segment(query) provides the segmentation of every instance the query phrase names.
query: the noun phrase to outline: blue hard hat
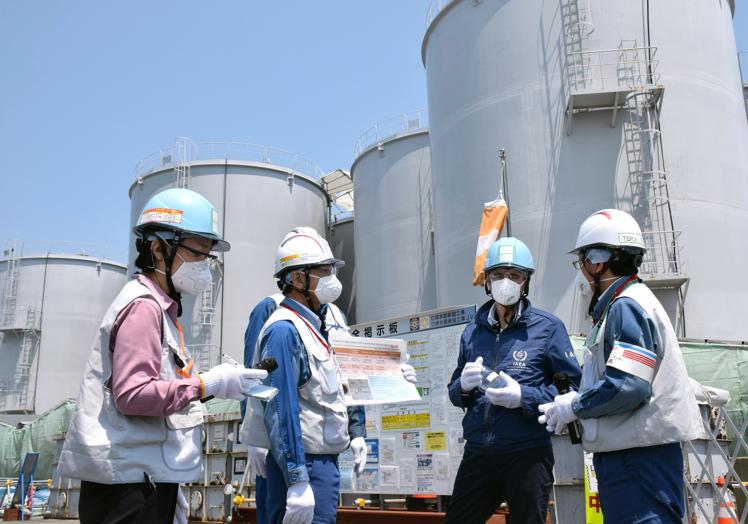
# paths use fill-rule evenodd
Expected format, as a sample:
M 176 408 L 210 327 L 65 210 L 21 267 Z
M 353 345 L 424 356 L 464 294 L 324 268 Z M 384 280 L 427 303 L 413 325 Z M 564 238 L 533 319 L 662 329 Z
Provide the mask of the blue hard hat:
M 512 237 L 505 237 L 496 241 L 489 249 L 485 264 L 484 271 L 488 271 L 500 267 L 515 267 L 523 270 L 530 274 L 534 273 L 535 267 L 532 255 L 528 247 L 523 242 L 516 238 Z
M 169 233 L 172 238 L 174 233 L 181 232 L 185 233 L 189 236 L 198 236 L 213 240 L 212 251 L 230 251 L 230 244 L 223 239 L 218 231 L 218 214 L 214 206 L 204 197 L 198 193 L 188 189 L 178 188 L 173 188 L 158 193 L 149 199 L 142 212 L 134 229 L 137 235 L 147 231 L 164 231 Z

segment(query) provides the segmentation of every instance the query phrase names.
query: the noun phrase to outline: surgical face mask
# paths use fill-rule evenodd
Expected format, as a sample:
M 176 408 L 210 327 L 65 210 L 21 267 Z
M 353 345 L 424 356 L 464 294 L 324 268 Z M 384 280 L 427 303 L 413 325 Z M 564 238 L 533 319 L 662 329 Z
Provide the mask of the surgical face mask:
M 182 264 L 172 276 L 172 281 L 175 289 L 180 293 L 191 295 L 197 295 L 212 285 L 212 275 L 209 264 L 207 260 L 192 262 L 185 261 L 179 254 L 176 255 L 182 260 Z
M 580 268 L 577 273 L 574 286 L 580 293 L 583 298 L 589 298 L 593 295 L 594 289 L 593 291 L 592 285 L 587 279 Z
M 313 291 L 321 305 L 334 302 L 340 295 L 342 291 L 342 285 L 335 274 L 322 277 L 318 277 L 315 275 L 309 275 L 319 279 L 316 287 Z
M 493 281 L 491 285 L 491 294 L 494 300 L 498 303 L 505 306 L 510 306 L 515 304 L 519 301 L 521 294 L 521 289 L 522 285 L 513 281 L 508 278 Z

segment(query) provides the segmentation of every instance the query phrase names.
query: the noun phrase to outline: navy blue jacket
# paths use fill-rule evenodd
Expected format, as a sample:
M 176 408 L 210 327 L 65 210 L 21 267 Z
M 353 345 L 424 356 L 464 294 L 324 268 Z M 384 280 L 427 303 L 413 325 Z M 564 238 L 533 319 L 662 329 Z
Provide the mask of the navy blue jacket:
M 529 301 L 524 298 L 523 313 L 502 331 L 489 325 L 488 314 L 495 301 L 490 300 L 481 306 L 472 322 L 466 327 L 461 337 L 458 363 L 448 387 L 450 399 L 454 405 L 467 410 L 463 420 L 463 433 L 468 451 L 487 454 L 510 452 L 533 448 L 550 446 L 550 435 L 543 426 L 537 422 L 539 404 L 551 402 L 558 392 L 553 383 L 553 375 L 560 371 L 566 373 L 575 389 L 579 385 L 581 371 L 564 325 L 558 318 L 549 313 L 532 307 Z M 498 371 L 504 371 L 520 384 L 522 392 L 522 407 L 513 409 L 492 405 L 478 387 L 465 395 L 461 392 L 460 377 L 465 364 L 476 360 L 481 355 L 484 365 Z

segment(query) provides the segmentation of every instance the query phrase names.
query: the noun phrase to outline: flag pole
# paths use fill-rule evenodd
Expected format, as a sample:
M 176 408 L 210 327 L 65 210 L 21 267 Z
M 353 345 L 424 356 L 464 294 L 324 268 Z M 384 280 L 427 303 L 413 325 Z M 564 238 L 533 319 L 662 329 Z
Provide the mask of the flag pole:
M 499 147 L 499 157 L 501 161 L 500 190 L 500 195 L 502 199 L 504 199 L 507 204 L 507 211 L 506 226 L 507 236 L 511 236 L 511 212 L 509 206 L 508 186 L 506 160 L 507 156 L 504 148 Z

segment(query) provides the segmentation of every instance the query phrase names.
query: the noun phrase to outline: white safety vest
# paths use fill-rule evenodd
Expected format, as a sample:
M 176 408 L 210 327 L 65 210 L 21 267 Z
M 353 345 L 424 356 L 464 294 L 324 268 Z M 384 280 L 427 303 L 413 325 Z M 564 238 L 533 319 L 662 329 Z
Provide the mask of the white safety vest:
M 319 332 L 312 324 L 294 312 L 284 307 L 279 307 L 269 318 L 259 334 L 252 364 L 259 362 L 261 351 L 261 342 L 267 329 L 274 323 L 280 321 L 290 321 L 295 327 L 306 350 L 311 376 L 310 380 L 298 389 L 300 409 L 299 415 L 302 434 L 302 442 L 305 452 L 315 454 L 339 454 L 349 446 L 347 409 L 343 399 L 342 382 L 339 366 L 335 357 Z M 264 420 L 264 411 L 261 401 L 250 397 L 247 406 L 247 412 L 240 430 L 241 441 L 248 445 L 270 449 L 270 442 Z
M 674 330 L 664 309 L 649 288 L 640 282 L 627 287 L 617 298 L 628 297 L 636 301 L 654 322 L 659 336 L 658 345 L 661 352 L 651 383 L 652 395 L 646 404 L 634 410 L 619 414 L 594 418 L 580 419 L 583 429 L 583 449 L 592 452 L 603 452 L 692 440 L 700 434 L 702 424 L 694 394 Z M 601 320 L 599 328 L 591 331 L 587 339 L 580 393 L 587 391 L 604 377 L 606 365 L 604 346 L 606 317 Z
M 135 416 L 122 414 L 115 406 L 111 391 L 107 385 L 112 373 L 110 350 L 111 330 L 120 312 L 138 297 L 154 296 L 147 287 L 136 280 L 127 283 L 106 312 L 87 363 L 75 411 L 71 420 L 59 461 L 58 472 L 60 476 L 108 484 L 144 482 L 144 471 L 151 475 L 155 482 L 193 482 L 199 480 L 201 465 L 201 426 L 204 419 L 200 401 L 193 401 L 179 412 L 166 416 Z M 163 341 L 160 378 L 169 381 L 177 377 L 173 353 L 181 357 L 178 329 L 163 310 Z

